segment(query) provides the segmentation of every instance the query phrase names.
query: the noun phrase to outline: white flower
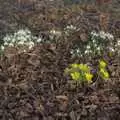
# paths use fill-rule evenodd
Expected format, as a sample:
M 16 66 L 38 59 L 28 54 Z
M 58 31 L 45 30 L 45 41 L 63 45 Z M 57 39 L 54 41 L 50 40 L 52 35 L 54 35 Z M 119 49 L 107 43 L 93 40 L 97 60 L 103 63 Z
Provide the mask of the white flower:
M 4 46 L 1 46 L 1 50 L 4 50 Z
M 25 38 L 27 39 L 31 39 L 31 35 L 26 35 Z
M 61 34 L 61 31 L 51 30 L 50 33 L 57 36 L 61 36 L 62 32 Z
M 51 30 L 50 32 L 51 34 L 55 34 L 55 30 Z
M 17 35 L 26 35 L 27 31 L 22 29 L 18 31 L 14 34 Z
M 29 45 L 29 49 L 33 48 L 33 45 Z
M 92 31 L 91 34 L 93 36 L 98 37 L 100 35 L 94 31 Z
M 15 39 L 18 41 L 22 41 L 20 40 L 24 41 L 27 41 L 27 38 L 24 36 L 19 36 Z
M 9 46 L 12 47 L 14 46 L 13 43 L 10 43 Z
M 8 44 L 9 43 L 5 42 L 4 45 L 7 46 Z
M 96 43 L 96 40 L 94 38 L 92 42 L 95 43 Z
M 26 52 L 25 48 L 23 51 L 24 52 Z
M 76 26 L 70 25 L 69 24 L 66 28 L 66 29 L 75 30 L 77 29 Z
M 6 37 L 2 38 L 4 39 L 2 40 L 7 42 L 11 40 L 11 37 L 7 35 L 6 36 Z
M 72 55 L 74 53 L 72 49 L 70 52 Z
M 89 51 L 87 50 L 85 50 L 85 54 L 89 53 Z
M 118 39 L 117 44 L 119 47 L 120 45 L 120 39 Z
M 104 31 L 100 31 L 99 34 L 101 38 L 106 39 L 106 35 Z
M 11 42 L 14 43 L 15 43 L 16 39 L 14 38 L 13 37 Z
M 34 45 L 34 42 L 30 41 L 29 44 L 30 45 Z
M 81 50 L 77 49 L 76 52 L 79 53 L 80 51 Z
M 30 41 L 28 44 L 30 50 L 34 45 L 34 42 Z
M 107 38 L 113 40 L 114 38 L 114 36 L 112 34 L 108 33 L 106 33 Z
M 114 52 L 116 50 L 112 47 L 111 47 L 108 49 L 112 52 Z
M 86 45 L 88 46 L 85 48 L 90 49 L 91 48 L 90 45 Z
M 24 43 L 24 41 L 20 41 L 19 43 L 18 41 L 18 44 L 23 45 Z
M 99 47 L 95 48 L 99 51 L 102 49 Z
M 37 42 L 41 42 L 42 40 L 42 38 L 38 38 L 37 41 Z

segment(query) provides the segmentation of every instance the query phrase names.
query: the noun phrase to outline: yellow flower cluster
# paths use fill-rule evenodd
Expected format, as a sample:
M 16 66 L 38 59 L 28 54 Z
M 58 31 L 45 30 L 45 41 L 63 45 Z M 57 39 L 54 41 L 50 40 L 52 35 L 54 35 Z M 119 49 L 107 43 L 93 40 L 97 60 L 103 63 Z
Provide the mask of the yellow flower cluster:
M 69 73 L 72 79 L 80 82 L 87 82 L 89 84 L 93 82 L 92 80 L 93 76 L 90 71 L 91 71 L 89 66 L 86 64 L 78 64 L 74 63 L 76 64 L 72 64 L 71 63 L 70 68 L 66 68 L 65 71 L 65 73 Z M 107 67 L 107 63 L 103 60 L 100 60 L 99 63 L 99 70 L 97 72 L 99 76 L 100 74 L 101 78 L 106 79 L 110 78 L 109 77 L 109 74 L 106 68 Z
M 90 72 L 90 69 L 88 65 L 84 64 L 71 64 L 71 68 L 69 70 L 67 67 L 66 72 L 70 72 L 70 74 L 73 80 L 82 81 L 80 82 L 85 81 L 83 82 L 87 81 L 89 83 L 93 82 L 92 81 L 93 76 Z

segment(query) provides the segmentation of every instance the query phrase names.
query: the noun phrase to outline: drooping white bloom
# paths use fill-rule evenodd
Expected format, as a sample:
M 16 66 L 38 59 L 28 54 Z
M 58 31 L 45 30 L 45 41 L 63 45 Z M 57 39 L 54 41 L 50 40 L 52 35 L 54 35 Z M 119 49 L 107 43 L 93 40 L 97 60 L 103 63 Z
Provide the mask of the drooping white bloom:
M 42 41 L 42 38 L 39 37 L 37 40 L 38 43 Z
M 88 54 L 90 52 L 87 50 L 85 50 L 85 54 Z
M 29 49 L 32 49 L 33 47 L 33 45 L 29 45 Z
M 13 43 L 9 43 L 9 46 L 12 47 L 15 45 Z
M 104 31 L 100 31 L 99 34 L 101 38 L 106 39 L 106 35 Z
M 30 50 L 34 45 L 34 42 L 30 41 L 28 44 Z
M 77 49 L 76 52 L 79 53 L 80 51 L 81 50 Z
M 109 49 L 112 53 L 113 52 L 116 50 L 112 47 L 109 47 Z
M 9 43 L 5 42 L 4 45 L 7 46 L 8 44 Z
M 57 36 L 61 36 L 62 32 L 61 34 L 61 31 L 58 31 L 53 29 L 53 30 L 50 31 L 50 33 Z
M 91 34 L 92 36 L 97 37 L 100 35 L 94 31 L 92 31 Z
M 3 41 L 7 42 L 11 40 L 11 36 L 7 35 L 3 38 Z
M 120 45 L 120 39 L 118 39 L 117 44 L 119 47 Z
M 19 41 L 18 44 L 23 45 L 24 43 L 24 41 Z
M 114 36 L 112 34 L 108 33 L 106 33 L 106 37 L 111 40 L 115 39 L 114 38 Z
M 4 46 L 1 46 L 1 50 L 4 50 Z
M 86 49 L 87 48 L 89 50 L 91 48 L 90 45 L 87 45 Z
M 76 30 L 77 29 L 76 26 L 70 25 L 69 25 L 65 28 L 71 30 Z
M 99 51 L 102 49 L 99 47 L 95 48 Z
M 96 43 L 96 40 L 94 38 L 92 42 L 95 43 Z

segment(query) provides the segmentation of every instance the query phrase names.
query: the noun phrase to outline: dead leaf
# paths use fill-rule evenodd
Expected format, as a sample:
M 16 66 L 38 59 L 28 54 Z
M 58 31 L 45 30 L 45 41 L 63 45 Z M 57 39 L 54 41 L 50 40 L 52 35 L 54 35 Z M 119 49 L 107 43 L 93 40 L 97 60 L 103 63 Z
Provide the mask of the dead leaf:
M 81 33 L 80 36 L 81 41 L 86 42 L 88 39 L 88 35 L 85 33 Z

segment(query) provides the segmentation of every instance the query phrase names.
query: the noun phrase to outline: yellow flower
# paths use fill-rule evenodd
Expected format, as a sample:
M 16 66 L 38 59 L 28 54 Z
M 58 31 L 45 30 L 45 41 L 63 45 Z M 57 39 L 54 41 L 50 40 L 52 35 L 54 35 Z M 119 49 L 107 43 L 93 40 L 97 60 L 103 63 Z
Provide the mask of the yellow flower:
M 74 68 L 78 68 L 79 66 L 79 64 L 78 64 L 74 63 L 76 64 L 71 64 L 71 67 Z
M 89 73 L 85 73 L 85 77 L 89 84 L 90 83 L 92 82 L 93 75 Z
M 90 70 L 89 66 L 88 66 L 85 64 L 79 64 L 79 68 L 84 72 L 89 72 Z
M 75 72 L 70 74 L 73 80 L 79 80 L 80 78 L 80 73 L 79 72 Z
M 108 79 L 109 78 L 109 74 L 106 70 L 102 68 L 101 70 L 100 68 L 100 72 L 101 74 L 104 79 Z
M 106 62 L 102 60 L 98 62 L 100 63 L 99 64 L 100 68 L 105 68 L 107 64 L 106 63 Z
M 67 67 L 64 71 L 65 74 L 68 74 L 70 71 L 69 67 L 68 69 Z

